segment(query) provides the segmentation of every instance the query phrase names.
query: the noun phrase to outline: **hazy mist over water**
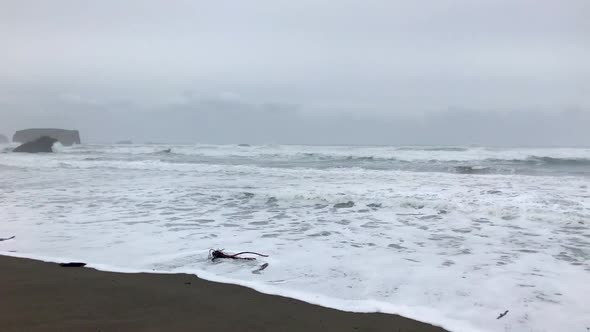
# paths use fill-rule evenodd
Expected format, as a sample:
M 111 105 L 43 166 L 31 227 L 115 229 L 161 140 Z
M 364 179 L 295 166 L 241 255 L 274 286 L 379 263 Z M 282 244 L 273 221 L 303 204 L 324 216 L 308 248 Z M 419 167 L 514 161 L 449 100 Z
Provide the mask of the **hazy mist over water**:
M 341 1 L 336 4 L 326 1 L 256 1 L 247 3 L 191 1 L 105 1 L 90 3 L 63 0 L 49 2 L 27 1 L 3 1 L 0 5 L 0 42 L 3 52 L 0 62 L 0 133 L 11 135 L 15 130 L 32 127 L 51 127 L 79 129 L 85 142 L 111 142 L 128 138 L 137 142 L 329 144 L 445 144 L 587 146 L 590 138 L 586 125 L 590 122 L 590 6 L 587 1 L 425 1 Z

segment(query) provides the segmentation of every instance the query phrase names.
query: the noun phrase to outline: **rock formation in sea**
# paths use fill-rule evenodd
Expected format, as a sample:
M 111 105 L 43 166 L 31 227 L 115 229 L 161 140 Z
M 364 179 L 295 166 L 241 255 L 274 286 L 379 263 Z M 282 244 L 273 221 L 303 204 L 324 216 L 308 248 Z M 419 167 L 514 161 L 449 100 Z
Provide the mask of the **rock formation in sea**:
M 49 153 L 53 152 L 52 147 L 54 143 L 58 141 L 58 140 L 52 137 L 47 136 L 43 136 L 33 141 L 27 142 L 19 146 L 12 151 L 17 152 L 36 153 L 45 152 Z
M 9 143 L 9 142 L 8 138 L 4 135 L 0 134 L 0 144 L 2 144 Z
M 117 141 L 116 144 L 133 144 L 132 140 L 120 140 L 122 141 Z
M 48 128 L 36 128 L 32 129 L 28 129 L 20 130 L 15 133 L 13 137 L 14 142 L 24 143 L 28 142 L 33 141 L 43 136 L 51 137 L 60 142 L 63 146 L 68 146 L 81 143 L 80 138 L 79 132 L 76 130 L 71 130 Z

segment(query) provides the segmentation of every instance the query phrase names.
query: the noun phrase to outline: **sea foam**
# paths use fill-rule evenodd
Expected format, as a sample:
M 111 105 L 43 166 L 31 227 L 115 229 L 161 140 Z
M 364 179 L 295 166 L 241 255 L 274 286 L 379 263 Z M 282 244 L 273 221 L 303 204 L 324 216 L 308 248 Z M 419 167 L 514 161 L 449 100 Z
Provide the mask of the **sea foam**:
M 55 155 L 0 155 L 0 235 L 16 235 L 15 240 L 0 242 L 0 250 L 5 254 L 55 261 L 85 261 L 93 268 L 123 272 L 195 273 L 203 279 L 244 285 L 265 293 L 293 297 L 312 303 L 349 311 L 395 313 L 439 325 L 454 331 L 584 331 L 589 325 L 590 229 L 590 177 L 576 174 L 543 175 L 461 174 L 450 172 L 379 170 L 357 167 L 301 167 L 296 160 L 292 165 L 253 165 L 248 159 L 277 157 L 235 157 L 245 150 L 262 149 L 266 155 L 281 155 L 284 150 L 302 152 L 303 147 L 203 147 L 202 162 L 163 162 L 151 156 L 164 146 L 115 147 L 107 146 L 62 147 Z M 206 254 L 211 247 L 233 252 L 248 250 L 271 255 L 253 262 L 209 262 Z M 560 150 L 492 152 L 526 156 L 535 154 L 559 158 L 585 157 L 586 150 Z M 312 147 L 310 153 L 345 154 L 345 147 Z M 476 154 L 481 152 L 454 150 L 418 150 L 426 154 Z M 376 148 L 349 147 L 348 154 L 373 155 Z M 171 146 L 172 151 L 184 158 L 183 150 L 200 151 L 198 146 Z M 251 273 L 263 261 L 270 264 L 260 275 Z M 495 317 L 508 309 L 509 313 L 499 320 Z

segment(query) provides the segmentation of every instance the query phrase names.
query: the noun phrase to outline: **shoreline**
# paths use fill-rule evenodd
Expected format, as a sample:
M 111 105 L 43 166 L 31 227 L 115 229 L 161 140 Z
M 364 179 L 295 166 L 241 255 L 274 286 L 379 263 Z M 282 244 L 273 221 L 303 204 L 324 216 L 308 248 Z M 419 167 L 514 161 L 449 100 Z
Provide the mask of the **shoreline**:
M 393 314 L 373 313 L 352 313 L 324 307 L 285 297 L 263 294 L 245 287 L 208 281 L 189 274 L 128 273 L 106 272 L 88 268 L 64 268 L 56 264 L 29 259 L 0 255 L 0 319 L 3 331 L 78 331 L 82 330 L 105 331 L 160 331 L 166 329 L 172 331 L 303 331 L 353 331 L 448 332 L 442 328 Z

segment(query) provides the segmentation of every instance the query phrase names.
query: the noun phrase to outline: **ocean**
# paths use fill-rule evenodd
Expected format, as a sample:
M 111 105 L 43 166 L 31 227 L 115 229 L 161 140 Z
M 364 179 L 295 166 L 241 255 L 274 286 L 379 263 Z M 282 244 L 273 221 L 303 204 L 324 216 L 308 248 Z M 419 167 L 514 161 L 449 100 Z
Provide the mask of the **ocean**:
M 303 301 L 349 311 L 394 313 L 442 326 L 452 331 L 573 331 L 587 332 L 590 327 L 590 148 L 539 148 L 335 146 L 155 145 L 99 145 L 55 146 L 56 154 L 12 154 L 6 145 L 0 147 L 0 238 L 16 235 L 14 240 L 0 242 L 0 254 L 54 261 L 82 261 L 97 269 L 126 272 L 192 273 L 209 280 L 243 285 L 267 293 L 297 298 Z M 209 261 L 209 249 L 223 249 L 228 252 L 253 251 L 269 255 L 253 261 Z M 270 264 L 262 271 L 256 271 L 262 263 Z

